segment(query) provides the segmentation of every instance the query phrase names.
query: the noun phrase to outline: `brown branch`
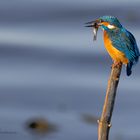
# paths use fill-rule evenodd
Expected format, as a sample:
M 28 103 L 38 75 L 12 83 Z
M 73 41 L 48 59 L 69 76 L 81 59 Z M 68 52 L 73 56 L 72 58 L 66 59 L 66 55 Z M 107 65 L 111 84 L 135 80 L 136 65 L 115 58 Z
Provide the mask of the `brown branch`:
M 120 76 L 122 67 L 122 63 L 114 63 L 112 67 L 112 69 L 111 74 L 109 79 L 108 84 L 105 100 L 102 113 L 100 120 L 98 120 L 98 140 L 108 140 L 110 127 L 111 127 L 111 119 L 114 106 L 116 94 L 117 88 L 119 81 Z

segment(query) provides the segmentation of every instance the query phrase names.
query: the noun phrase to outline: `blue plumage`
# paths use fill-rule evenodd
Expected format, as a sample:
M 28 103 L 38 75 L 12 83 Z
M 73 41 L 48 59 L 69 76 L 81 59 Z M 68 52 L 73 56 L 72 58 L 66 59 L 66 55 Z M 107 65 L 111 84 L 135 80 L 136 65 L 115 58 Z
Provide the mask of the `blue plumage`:
M 131 71 L 133 65 L 137 63 L 139 58 L 140 54 L 136 41 L 133 35 L 122 26 L 117 18 L 112 16 L 102 16 L 104 17 L 100 17 L 99 19 L 101 23 L 106 22 L 110 24 L 108 25 L 114 25 L 112 26 L 116 28 L 109 29 L 105 24 L 101 24 L 101 27 L 107 32 L 108 36 L 110 39 L 112 43 L 113 47 L 114 47 L 118 50 L 124 53 L 126 57 L 129 61 L 127 65 L 126 71 L 128 76 L 131 75 L 132 72 Z
M 112 16 L 103 16 L 98 19 L 104 22 L 108 22 L 113 25 L 114 25 L 119 28 L 123 27 L 122 26 L 118 19 L 116 17 Z

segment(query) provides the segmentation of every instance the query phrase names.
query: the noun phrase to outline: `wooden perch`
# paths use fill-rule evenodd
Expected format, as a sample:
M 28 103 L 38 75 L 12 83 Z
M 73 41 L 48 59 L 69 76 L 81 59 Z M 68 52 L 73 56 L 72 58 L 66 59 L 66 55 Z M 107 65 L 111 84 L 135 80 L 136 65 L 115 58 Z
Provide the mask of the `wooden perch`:
M 121 72 L 122 67 L 122 63 L 114 63 L 112 67 L 112 69 L 111 74 L 109 79 L 108 84 L 105 100 L 102 113 L 100 120 L 98 120 L 98 140 L 108 140 L 110 127 L 111 127 L 111 119 L 113 111 L 115 101 L 116 93 L 118 85 Z

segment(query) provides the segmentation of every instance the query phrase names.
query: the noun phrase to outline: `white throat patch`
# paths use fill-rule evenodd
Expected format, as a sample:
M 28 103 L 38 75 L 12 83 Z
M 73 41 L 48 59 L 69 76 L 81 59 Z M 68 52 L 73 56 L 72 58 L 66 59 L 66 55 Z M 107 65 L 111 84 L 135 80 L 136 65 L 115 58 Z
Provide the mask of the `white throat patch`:
M 112 29 L 117 28 L 113 25 L 108 24 L 110 25 L 106 26 L 110 29 Z

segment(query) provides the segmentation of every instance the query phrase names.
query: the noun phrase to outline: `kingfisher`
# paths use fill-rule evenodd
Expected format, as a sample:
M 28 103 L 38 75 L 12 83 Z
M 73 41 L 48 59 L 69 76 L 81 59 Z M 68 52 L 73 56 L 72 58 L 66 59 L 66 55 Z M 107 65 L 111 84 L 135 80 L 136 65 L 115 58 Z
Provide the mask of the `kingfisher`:
M 138 62 L 140 54 L 136 41 L 132 33 L 131 33 L 125 28 L 122 25 L 116 17 L 112 16 L 102 16 L 94 21 L 86 23 L 90 25 L 86 26 L 87 27 L 92 27 L 95 29 L 94 32 L 96 34 L 99 27 L 103 30 L 104 44 L 107 51 L 111 57 L 114 62 L 114 64 L 120 63 L 120 62 L 125 65 L 126 65 L 126 72 L 127 76 L 130 76 L 132 72 L 132 67 Z

